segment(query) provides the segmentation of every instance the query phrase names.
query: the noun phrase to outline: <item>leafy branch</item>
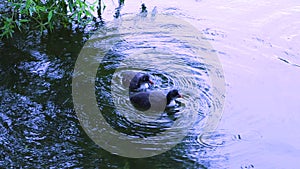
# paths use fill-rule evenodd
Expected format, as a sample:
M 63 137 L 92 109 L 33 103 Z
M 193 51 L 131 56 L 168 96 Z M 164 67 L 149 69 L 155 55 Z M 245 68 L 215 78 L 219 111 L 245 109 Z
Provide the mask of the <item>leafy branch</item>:
M 70 26 L 75 23 L 81 26 L 85 26 L 96 18 L 92 15 L 92 11 L 95 11 L 96 2 L 93 4 L 88 4 L 84 1 L 80 0 L 43 0 L 45 1 L 37 0 L 8 0 L 4 5 L 3 11 L 0 7 L 1 14 L 0 12 L 0 38 L 6 37 L 7 38 L 12 37 L 16 29 L 20 30 L 20 31 L 32 28 L 38 28 L 42 32 L 46 30 L 49 32 L 53 32 L 57 28 L 66 27 Z

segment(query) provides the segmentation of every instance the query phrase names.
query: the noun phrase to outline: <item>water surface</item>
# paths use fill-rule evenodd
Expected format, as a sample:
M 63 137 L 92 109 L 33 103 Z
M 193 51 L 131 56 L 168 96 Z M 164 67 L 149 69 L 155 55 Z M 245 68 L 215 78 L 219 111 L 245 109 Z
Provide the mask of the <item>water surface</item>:
M 177 1 L 168 1 L 160 2 L 144 1 L 150 16 L 152 10 L 162 13 L 179 17 L 189 22 L 205 35 L 206 39 L 213 47 L 221 61 L 226 82 L 226 91 L 223 115 L 217 129 L 211 132 L 201 133 L 201 123 L 195 123 L 189 135 L 179 144 L 169 151 L 158 156 L 142 159 L 132 159 L 120 157 L 109 153 L 102 149 L 89 138 L 80 125 L 73 107 L 71 92 L 71 77 L 77 56 L 86 39 L 80 34 L 73 32 L 62 32 L 37 40 L 33 34 L 27 38 L 17 35 L 14 42 L 0 42 L 1 58 L 0 68 L 1 72 L 0 115 L 0 147 L 0 167 L 22 167 L 26 168 L 37 167 L 42 167 L 127 168 L 279 168 L 297 168 L 300 154 L 299 111 L 299 102 L 298 87 L 300 83 L 299 34 L 300 23 L 298 19 L 300 14 L 300 7 L 297 1 L 283 1 L 279 0 L 275 2 L 245 1 L 194 1 L 190 0 L 185 2 Z M 140 4 L 132 1 L 127 1 L 121 11 L 122 17 L 139 12 Z M 104 14 L 105 22 L 113 20 L 112 15 L 116 4 L 106 2 L 107 9 Z M 205 85 L 209 85 L 205 80 L 206 73 L 202 73 L 199 90 L 205 92 Z M 206 114 L 198 111 L 199 122 Z M 149 71 L 159 82 L 161 76 Z

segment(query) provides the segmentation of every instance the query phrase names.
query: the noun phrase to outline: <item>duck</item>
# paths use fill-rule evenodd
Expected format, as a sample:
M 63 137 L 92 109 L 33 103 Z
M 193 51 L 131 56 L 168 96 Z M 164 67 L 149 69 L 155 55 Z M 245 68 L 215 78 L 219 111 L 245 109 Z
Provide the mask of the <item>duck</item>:
M 141 92 L 131 95 L 130 96 L 130 101 L 131 103 L 137 110 L 142 111 L 152 110 L 155 111 L 163 111 L 167 108 L 172 107 L 174 107 L 176 104 L 175 100 L 178 98 L 182 98 L 182 96 L 177 89 L 173 89 L 168 92 L 167 95 L 164 95 L 161 91 Z
M 149 74 L 147 73 L 137 72 L 139 73 L 133 72 L 127 71 L 129 72 L 125 72 L 123 76 L 123 85 L 127 88 L 129 88 L 129 91 L 132 92 L 144 91 L 150 87 L 149 83 L 150 84 L 153 85 L 154 83 L 151 79 Z

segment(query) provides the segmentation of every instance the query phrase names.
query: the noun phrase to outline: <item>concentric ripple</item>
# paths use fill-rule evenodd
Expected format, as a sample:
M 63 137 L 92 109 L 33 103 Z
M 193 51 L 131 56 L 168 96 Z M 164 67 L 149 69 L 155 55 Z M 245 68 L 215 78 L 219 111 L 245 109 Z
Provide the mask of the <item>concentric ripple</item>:
M 116 23 L 116 29 L 104 29 L 93 35 L 81 52 L 82 60 L 77 63 L 79 70 L 74 72 L 76 78 L 73 90 L 75 98 L 78 102 L 77 114 L 88 135 L 98 144 L 109 151 L 126 157 L 149 157 L 167 151 L 178 143 L 188 134 L 190 129 L 197 123 L 202 123 L 202 130 L 213 130 L 220 119 L 222 110 L 222 104 L 224 97 L 224 78 L 221 67 L 216 56 L 211 53 L 211 46 L 202 40 L 201 34 L 189 24 L 177 18 L 169 16 L 158 16 L 154 18 L 135 17 L 123 19 L 121 23 Z M 123 82 L 129 81 L 127 73 L 137 73 L 139 72 L 149 73 L 155 84 L 147 92 L 158 92 L 165 95 L 172 89 L 177 89 L 184 97 L 179 99 L 176 106 L 165 111 L 155 111 L 151 110 L 142 112 L 135 109 L 129 101 L 129 88 Z M 96 97 L 97 107 L 92 106 L 94 98 L 89 101 L 85 100 L 85 105 L 79 102 L 84 98 L 91 98 Z M 81 93 L 80 86 L 86 89 L 94 83 L 96 87 L 90 91 Z M 96 109 L 101 111 L 95 114 Z M 130 149 L 131 154 L 127 154 Z

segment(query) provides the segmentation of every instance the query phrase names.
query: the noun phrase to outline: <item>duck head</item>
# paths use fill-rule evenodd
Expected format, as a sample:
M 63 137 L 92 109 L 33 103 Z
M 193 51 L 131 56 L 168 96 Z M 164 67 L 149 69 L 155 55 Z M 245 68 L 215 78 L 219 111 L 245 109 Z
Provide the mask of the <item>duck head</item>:
M 175 104 L 175 100 L 178 98 L 182 98 L 182 96 L 177 89 L 172 89 L 174 90 L 169 91 L 166 97 L 167 99 L 167 107 L 174 106 Z
M 150 87 L 148 86 L 147 86 L 149 82 L 152 86 L 154 84 L 152 80 L 150 80 L 150 75 L 149 74 L 145 74 L 139 78 L 138 84 L 141 88 L 143 86 L 141 85 L 146 85 L 146 88 Z

